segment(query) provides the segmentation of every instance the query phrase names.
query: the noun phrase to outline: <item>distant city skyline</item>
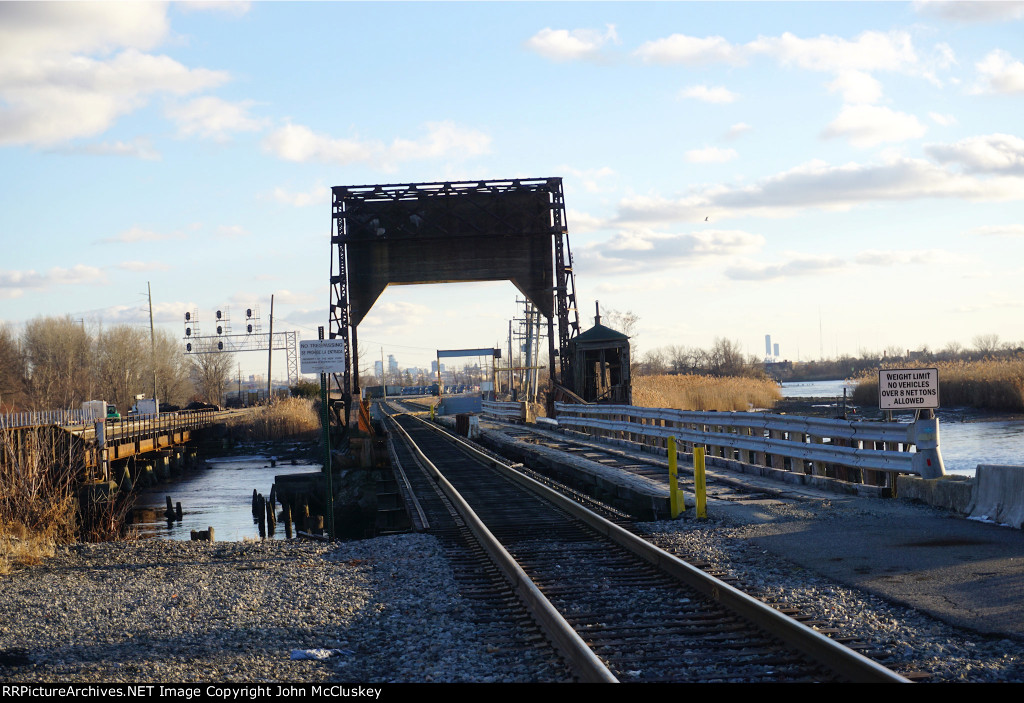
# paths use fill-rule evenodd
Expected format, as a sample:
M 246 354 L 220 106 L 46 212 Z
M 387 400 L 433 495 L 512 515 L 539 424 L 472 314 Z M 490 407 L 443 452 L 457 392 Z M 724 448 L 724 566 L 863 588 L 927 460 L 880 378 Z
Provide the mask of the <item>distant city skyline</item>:
M 265 335 L 274 295 L 274 329 L 312 340 L 328 321 L 332 185 L 562 177 L 581 324 L 591 327 L 595 300 L 604 312 L 634 313 L 636 357 L 666 345 L 710 348 L 718 337 L 738 342 L 746 355 L 760 356 L 768 332 L 787 359 L 802 360 L 890 349 L 938 349 L 994 333 L 1007 342 L 1024 342 L 1024 44 L 1024 2 L 587 2 L 0 3 L 0 152 L 3 162 L 0 322 L 17 327 L 38 316 L 69 316 L 86 324 L 149 326 L 148 284 L 156 325 L 184 338 L 183 313 L 199 310 L 206 335 L 215 310 L 231 305 L 237 334 L 242 310 L 256 308 Z M 365 374 L 382 351 L 426 369 L 439 349 L 505 347 L 509 320 L 520 316 L 519 291 L 509 282 L 388 287 L 358 329 Z M 243 374 L 267 372 L 265 351 L 238 354 Z M 273 377 L 286 378 L 284 353 L 274 352 Z

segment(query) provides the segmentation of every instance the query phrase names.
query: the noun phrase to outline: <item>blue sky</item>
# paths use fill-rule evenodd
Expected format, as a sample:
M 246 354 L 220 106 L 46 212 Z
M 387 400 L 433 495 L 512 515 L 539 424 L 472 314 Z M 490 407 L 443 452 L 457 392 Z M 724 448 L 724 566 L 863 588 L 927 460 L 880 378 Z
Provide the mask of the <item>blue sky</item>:
M 331 186 L 561 176 L 584 328 L 592 322 L 593 303 L 639 316 L 635 340 L 641 352 L 668 345 L 709 347 L 718 336 L 738 341 L 748 353 L 762 355 L 766 333 L 791 360 L 890 348 L 941 347 L 989 333 L 1013 343 L 1024 339 L 1024 3 L 463 2 L 451 3 L 0 3 L 0 164 L 3 250 L 0 256 L 0 320 L 16 326 L 39 315 L 68 315 L 100 324 L 148 324 L 146 285 L 151 283 L 157 324 L 183 336 L 185 312 L 196 310 L 210 333 L 215 310 L 229 305 L 236 332 L 247 308 L 258 305 L 265 319 L 275 295 L 275 326 L 311 339 L 327 320 Z M 384 351 L 405 366 L 428 365 L 436 349 L 503 345 L 518 293 L 510 283 L 389 287 L 359 329 L 368 365 Z M 262 354 L 240 354 L 243 371 L 266 372 Z

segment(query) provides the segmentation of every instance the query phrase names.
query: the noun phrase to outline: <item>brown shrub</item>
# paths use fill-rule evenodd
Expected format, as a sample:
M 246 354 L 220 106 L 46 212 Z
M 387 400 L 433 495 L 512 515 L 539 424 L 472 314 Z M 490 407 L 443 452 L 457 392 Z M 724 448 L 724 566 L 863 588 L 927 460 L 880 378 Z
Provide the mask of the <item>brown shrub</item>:
M 907 363 L 888 365 L 882 368 L 937 368 L 939 373 L 939 402 L 945 407 L 965 406 L 1001 410 L 1024 410 L 1024 354 L 1013 358 L 927 363 Z M 878 407 L 878 370 L 869 370 L 854 378 L 857 384 L 852 395 L 853 402 L 860 405 Z
M 270 405 L 255 406 L 247 415 L 233 418 L 228 423 L 236 433 L 240 431 L 249 441 L 265 441 L 285 439 L 304 439 L 315 438 L 321 427 L 320 421 L 311 399 L 298 397 L 274 400 Z
M 778 385 L 770 380 L 741 377 L 717 377 L 694 375 L 658 375 L 633 378 L 633 402 L 636 406 L 669 408 L 687 410 L 746 411 L 754 409 L 771 409 L 781 397 Z

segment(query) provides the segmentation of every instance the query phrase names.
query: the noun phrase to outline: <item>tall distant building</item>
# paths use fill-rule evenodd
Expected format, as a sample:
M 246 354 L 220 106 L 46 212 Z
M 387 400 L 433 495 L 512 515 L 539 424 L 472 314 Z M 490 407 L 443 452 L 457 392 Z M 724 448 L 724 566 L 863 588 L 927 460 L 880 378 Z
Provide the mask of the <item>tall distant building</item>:
M 374 375 L 378 377 L 383 377 L 383 361 L 374 361 Z
M 388 355 L 388 374 L 397 374 L 399 371 L 398 363 L 393 355 Z

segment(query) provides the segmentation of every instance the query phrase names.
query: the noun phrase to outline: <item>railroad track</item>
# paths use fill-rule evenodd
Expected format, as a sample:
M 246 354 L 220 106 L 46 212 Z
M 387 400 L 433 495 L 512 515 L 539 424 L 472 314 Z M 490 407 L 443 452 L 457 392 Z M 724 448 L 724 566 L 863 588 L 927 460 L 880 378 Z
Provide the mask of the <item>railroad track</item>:
M 906 679 L 637 537 L 607 519 L 550 490 L 488 454 L 415 417 L 399 413 L 388 419 L 396 460 L 422 500 L 420 510 L 431 531 L 450 543 L 463 542 L 463 578 L 482 603 L 501 603 L 491 615 L 510 619 L 519 634 L 510 634 L 510 649 L 521 653 L 541 643 L 520 609 L 511 602 L 509 588 L 527 605 L 531 617 L 562 656 L 575 679 L 587 681 L 660 682 L 876 681 L 895 682 Z

